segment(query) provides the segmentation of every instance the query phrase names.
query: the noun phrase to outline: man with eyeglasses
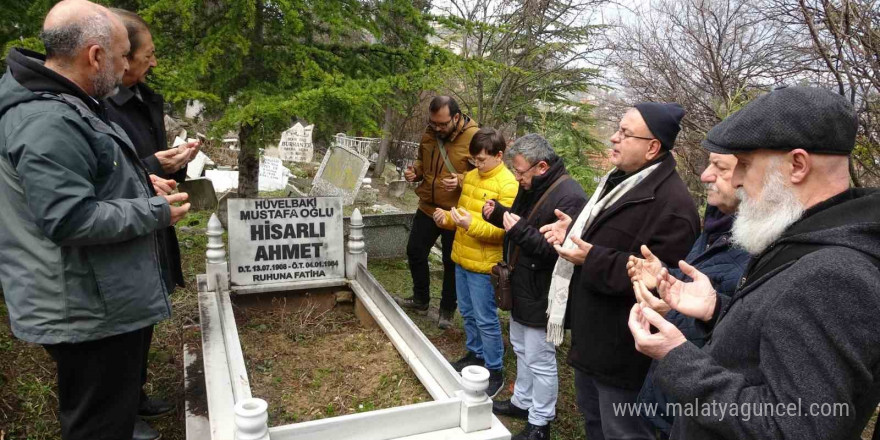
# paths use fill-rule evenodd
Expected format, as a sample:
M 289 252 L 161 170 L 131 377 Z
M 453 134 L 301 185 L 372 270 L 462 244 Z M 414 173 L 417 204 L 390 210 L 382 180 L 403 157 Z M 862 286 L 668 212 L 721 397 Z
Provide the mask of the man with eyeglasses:
M 571 347 L 567 361 L 575 368 L 575 383 L 578 406 L 584 417 L 587 439 L 655 439 L 651 425 L 634 412 L 615 412 L 615 408 L 635 403 L 650 364 L 650 358 L 637 352 L 627 325 L 630 310 L 635 303 L 631 281 L 627 274 L 626 265 L 630 256 L 640 254 L 640 245 L 647 245 L 668 267 L 686 256 L 699 233 L 699 219 L 695 205 L 684 183 L 676 172 L 676 163 L 671 153 L 685 111 L 677 103 L 641 103 L 628 110 L 619 123 L 619 130 L 612 136 L 610 162 L 617 167 L 603 177 L 595 192 L 582 211 L 575 218 L 556 210 L 558 221 L 540 228 L 561 257 L 554 268 L 549 295 L 547 338 L 557 345 L 562 342 L 566 315 L 571 328 Z
M 455 232 L 438 227 L 432 217 L 437 208 L 448 210 L 457 205 L 461 190 L 461 183 L 466 172 L 474 168 L 469 162 L 469 147 L 472 137 L 478 130 L 477 124 L 461 112 L 456 101 L 447 95 L 434 97 L 429 106 L 429 121 L 421 141 L 417 161 L 403 172 L 405 179 L 410 182 L 420 182 L 416 190 L 420 203 L 413 219 L 407 246 L 407 256 L 413 282 L 413 296 L 406 298 L 394 297 L 400 307 L 420 313 L 428 313 L 430 297 L 430 283 L 428 257 L 437 237 L 441 237 L 443 265 L 444 269 L 438 325 L 444 329 L 451 326 L 456 307 L 455 266 L 451 258 L 451 253 Z
M 556 252 L 539 231 L 540 226 L 555 221 L 554 208 L 572 216 L 580 212 L 587 200 L 585 192 L 578 182 L 570 178 L 563 162 L 546 139 L 537 134 L 528 134 L 516 140 L 505 153 L 519 186 L 518 195 L 509 209 L 494 199 L 487 201 L 483 208 L 483 218 L 505 231 L 504 244 L 505 261 L 512 267 L 511 280 L 512 305 L 509 336 L 517 361 L 517 373 L 513 397 L 493 402 L 493 413 L 528 420 L 527 426 L 513 439 L 518 440 L 549 439 L 550 424 L 555 418 L 555 409 L 558 393 L 558 382 L 555 346 L 546 340 L 548 293 L 552 271 L 558 256 Z

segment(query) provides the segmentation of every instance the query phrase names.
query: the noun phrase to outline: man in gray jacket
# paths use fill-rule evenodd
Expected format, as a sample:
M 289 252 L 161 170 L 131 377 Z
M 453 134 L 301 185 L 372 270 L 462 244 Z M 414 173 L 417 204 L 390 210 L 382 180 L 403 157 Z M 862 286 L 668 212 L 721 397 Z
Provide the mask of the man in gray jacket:
M 180 220 L 189 208 L 188 203 L 176 208 L 173 203 L 186 201 L 186 194 L 156 195 L 165 186 L 162 180 L 151 181 L 128 137 L 117 125 L 108 123 L 100 100 L 114 93 L 128 65 L 125 56 L 130 48 L 124 26 L 106 8 L 81 0 L 69 0 L 56 4 L 46 17 L 42 34 L 47 56 L 15 48 L 7 58 L 8 71 L 0 80 L 0 207 L 0 276 L 14 334 L 22 340 L 42 344 L 57 364 L 61 429 L 63 439 L 132 438 L 139 397 L 144 338 L 143 330 L 170 316 L 171 308 L 163 276 L 156 232 Z
M 848 160 L 855 143 L 856 129 L 854 109 L 844 97 L 825 90 L 803 87 L 777 89 L 758 98 L 713 128 L 702 145 L 711 152 L 736 155 L 738 160 L 732 180 L 741 201 L 731 240 L 753 256 L 737 289 L 729 299 L 715 293 L 708 277 L 682 261 L 679 266 L 694 282 L 682 282 L 661 271 L 659 289 L 661 297 L 676 311 L 694 318 L 711 333 L 703 349 L 686 340 L 680 331 L 645 304 L 634 305 L 628 323 L 639 351 L 659 361 L 652 380 L 676 400 L 676 417 L 670 437 L 677 439 L 730 438 L 857 439 L 880 401 L 880 196 L 877 189 L 851 189 Z

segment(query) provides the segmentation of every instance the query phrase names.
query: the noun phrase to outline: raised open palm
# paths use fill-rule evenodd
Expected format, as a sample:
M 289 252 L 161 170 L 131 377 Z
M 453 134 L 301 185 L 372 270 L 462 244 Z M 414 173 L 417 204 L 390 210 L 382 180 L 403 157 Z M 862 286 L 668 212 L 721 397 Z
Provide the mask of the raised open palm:
M 558 219 L 556 222 L 542 226 L 539 230 L 539 232 L 543 233 L 546 240 L 552 245 L 562 245 L 566 237 L 568 229 L 572 222 L 572 218 L 560 210 L 556 209 L 554 212 Z
M 629 276 L 633 282 L 640 281 L 644 284 L 647 289 L 655 289 L 657 286 L 657 277 L 664 266 L 660 260 L 651 252 L 647 246 L 641 245 L 641 253 L 646 258 L 639 258 L 634 256 L 630 256 L 626 266 Z
M 715 309 L 717 294 L 714 289 L 709 278 L 692 266 L 681 260 L 679 266 L 684 274 L 692 278 L 694 282 L 685 282 L 677 279 L 669 274 L 665 268 L 660 271 L 658 289 L 663 300 L 673 309 L 687 316 L 706 321 L 711 319 Z

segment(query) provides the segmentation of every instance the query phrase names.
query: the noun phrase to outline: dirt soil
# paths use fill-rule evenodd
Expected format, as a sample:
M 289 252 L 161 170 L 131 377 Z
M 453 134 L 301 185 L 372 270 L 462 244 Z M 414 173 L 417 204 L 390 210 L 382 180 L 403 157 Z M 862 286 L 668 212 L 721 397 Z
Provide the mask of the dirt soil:
M 281 307 L 268 311 L 238 307 L 235 312 L 239 335 L 251 384 L 252 394 L 267 401 L 270 409 L 269 418 L 275 426 L 416 403 L 430 401 L 431 397 L 382 331 L 361 327 L 350 306 L 340 305 L 324 313 L 319 313 L 312 307 L 291 311 Z

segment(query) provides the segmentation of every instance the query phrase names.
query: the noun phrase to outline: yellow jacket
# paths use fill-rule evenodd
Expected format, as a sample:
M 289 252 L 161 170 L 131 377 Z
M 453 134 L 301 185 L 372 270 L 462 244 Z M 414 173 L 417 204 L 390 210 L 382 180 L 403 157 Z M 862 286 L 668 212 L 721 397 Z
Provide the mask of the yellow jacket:
M 472 221 L 468 230 L 456 226 L 447 212 L 444 228 L 456 230 L 452 251 L 452 260 L 468 271 L 488 274 L 491 268 L 503 259 L 503 239 L 505 231 L 489 223 L 482 218 L 482 208 L 486 201 L 495 199 L 505 206 L 511 206 L 517 194 L 519 185 L 512 173 L 502 163 L 487 173 L 481 175 L 477 169 L 469 171 L 464 177 L 461 195 L 458 202 L 458 207 L 466 210 L 472 215 Z

